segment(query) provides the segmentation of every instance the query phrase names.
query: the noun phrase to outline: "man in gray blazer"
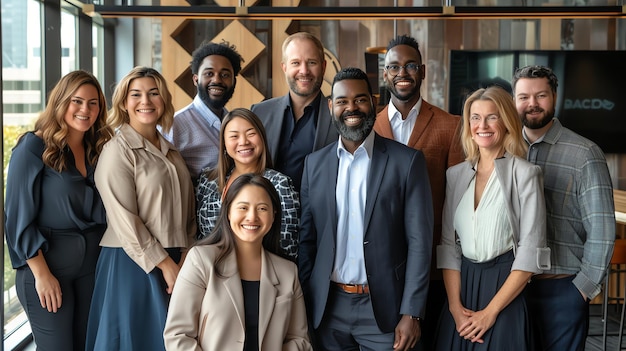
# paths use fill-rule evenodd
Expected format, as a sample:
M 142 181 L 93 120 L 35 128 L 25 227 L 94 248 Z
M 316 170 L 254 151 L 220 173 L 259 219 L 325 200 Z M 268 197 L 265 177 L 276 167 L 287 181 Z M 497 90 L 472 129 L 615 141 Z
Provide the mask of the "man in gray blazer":
M 335 75 L 329 107 L 333 115 L 333 121 L 341 136 L 339 140 L 308 156 L 305 162 L 301 192 L 302 214 L 299 253 L 299 273 L 311 326 L 321 350 L 408 350 L 414 346 L 421 336 L 420 320 L 424 315 L 429 282 L 433 224 L 433 212 L 430 189 L 425 159 L 421 152 L 376 134 L 372 129 L 376 118 L 374 97 L 366 74 L 357 68 L 345 68 Z
M 251 106 L 251 110 L 261 119 L 266 130 L 269 149 L 275 169 L 288 176 L 292 179 L 296 190 L 300 190 L 302 171 L 305 157 L 310 153 L 323 147 L 337 140 L 338 134 L 331 122 L 331 117 L 327 107 L 327 98 L 323 96 L 321 91 L 326 65 L 323 46 L 318 38 L 309 33 L 300 32 L 291 35 L 284 42 L 282 46 L 283 59 L 281 64 L 289 87 L 289 93 L 285 96 L 273 98 Z

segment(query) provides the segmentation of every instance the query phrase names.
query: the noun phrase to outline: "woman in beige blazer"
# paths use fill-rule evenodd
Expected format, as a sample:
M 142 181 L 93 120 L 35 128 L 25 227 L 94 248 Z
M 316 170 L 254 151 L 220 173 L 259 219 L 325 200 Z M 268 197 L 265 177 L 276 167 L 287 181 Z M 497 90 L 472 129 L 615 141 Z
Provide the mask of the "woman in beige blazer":
M 215 230 L 190 250 L 181 269 L 171 299 L 164 334 L 166 349 L 174 351 L 189 350 L 219 351 L 224 350 L 263 350 L 267 351 L 286 350 L 312 350 L 307 333 L 307 322 L 304 302 L 295 264 L 286 259 L 280 248 L 281 209 L 279 196 L 271 182 L 260 175 L 245 174 L 238 177 L 229 188 L 223 200 L 222 210 Z

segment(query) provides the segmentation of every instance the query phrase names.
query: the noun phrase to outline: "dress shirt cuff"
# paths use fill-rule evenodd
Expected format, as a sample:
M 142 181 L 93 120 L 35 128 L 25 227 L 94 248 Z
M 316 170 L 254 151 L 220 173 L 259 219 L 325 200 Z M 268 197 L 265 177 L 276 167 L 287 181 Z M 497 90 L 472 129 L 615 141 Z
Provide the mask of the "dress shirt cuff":
M 591 280 L 582 272 L 582 271 L 578 272 L 573 280 L 573 284 L 581 291 L 586 295 L 589 300 L 593 299 L 599 294 L 601 290 L 601 284 L 596 284 Z

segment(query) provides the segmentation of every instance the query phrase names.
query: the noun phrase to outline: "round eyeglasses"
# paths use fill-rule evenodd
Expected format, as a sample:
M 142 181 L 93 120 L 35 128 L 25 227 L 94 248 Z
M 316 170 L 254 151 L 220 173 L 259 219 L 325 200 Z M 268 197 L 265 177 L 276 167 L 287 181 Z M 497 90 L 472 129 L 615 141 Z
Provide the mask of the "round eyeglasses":
M 416 63 L 409 63 L 403 66 L 399 65 L 391 65 L 385 66 L 385 68 L 389 74 L 393 76 L 397 76 L 403 68 L 407 73 L 412 74 L 416 73 L 420 68 L 420 67 L 421 66 Z

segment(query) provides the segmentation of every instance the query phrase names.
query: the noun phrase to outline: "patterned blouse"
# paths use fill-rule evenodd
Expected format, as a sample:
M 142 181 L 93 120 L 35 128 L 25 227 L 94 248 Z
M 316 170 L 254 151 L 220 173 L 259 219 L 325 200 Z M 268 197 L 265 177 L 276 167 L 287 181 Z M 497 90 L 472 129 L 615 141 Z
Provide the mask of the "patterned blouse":
M 299 194 L 296 192 L 291 179 L 287 176 L 279 172 L 272 169 L 265 169 L 263 176 L 266 178 L 274 185 L 280 197 L 282 210 L 281 227 L 281 246 L 289 256 L 295 260 L 297 255 L 300 208 Z M 207 177 L 208 172 L 204 171 L 200 176 L 196 190 L 197 217 L 198 225 L 198 239 L 204 238 L 215 228 L 220 211 L 221 205 L 221 196 L 216 179 L 211 180 Z

